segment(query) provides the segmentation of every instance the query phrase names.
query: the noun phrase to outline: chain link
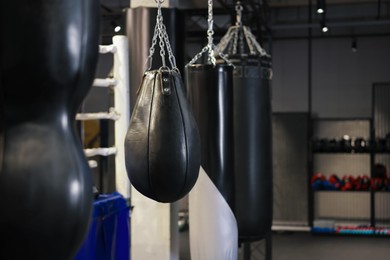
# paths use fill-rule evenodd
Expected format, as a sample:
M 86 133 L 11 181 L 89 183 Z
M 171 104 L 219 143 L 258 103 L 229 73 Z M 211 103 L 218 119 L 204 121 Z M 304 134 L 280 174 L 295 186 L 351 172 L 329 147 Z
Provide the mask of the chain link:
M 166 27 L 162 22 L 163 36 L 166 46 L 168 53 L 168 57 L 171 65 L 173 69 L 177 68 L 176 65 L 176 60 L 174 55 L 169 41 L 169 37 L 167 33 Z
M 268 55 L 266 52 L 257 41 L 255 36 L 252 33 L 248 26 L 242 26 L 242 14 L 243 8 L 239 0 L 236 4 L 236 24 L 228 29 L 228 31 L 222 38 L 220 42 L 216 47 L 219 52 L 223 53 L 227 51 L 226 55 L 244 54 L 245 50 L 244 42 L 245 44 L 245 41 L 249 49 L 249 53 L 252 55 L 260 54 L 260 56 L 264 56 Z
M 165 67 L 166 67 L 165 54 L 165 48 L 163 32 L 162 24 L 163 20 L 161 10 L 159 7 L 158 12 L 157 19 L 158 29 L 158 33 L 160 50 L 160 54 L 162 61 L 162 66 Z
M 244 39 L 242 31 L 243 30 L 242 19 L 242 14 L 243 8 L 240 1 L 239 0 L 236 4 L 235 11 L 236 9 L 236 25 L 238 28 L 236 31 L 236 33 L 234 41 L 234 49 L 233 54 L 237 54 L 237 47 L 238 45 L 239 50 L 238 52 L 241 53 L 245 52 L 244 51 Z
M 266 51 L 261 46 L 257 41 L 255 37 L 252 33 L 250 29 L 248 27 L 244 27 L 245 36 L 250 40 L 250 43 L 247 43 L 251 45 L 249 46 L 257 50 L 255 51 L 253 49 L 253 54 L 256 54 L 256 51 L 262 56 L 264 56 L 268 55 Z
M 222 38 L 220 41 L 220 42 L 216 47 L 215 51 L 219 53 L 223 52 L 228 46 L 230 44 L 230 40 L 234 31 L 234 26 L 233 26 L 229 28 L 227 32 Z
M 242 12 L 243 8 L 240 1 L 239 0 L 236 4 L 235 10 L 236 12 L 236 26 L 237 26 L 241 27 L 242 25 Z
M 165 58 L 166 55 L 165 50 L 166 49 L 168 53 L 168 58 L 172 69 L 177 70 L 176 64 L 176 60 L 171 47 L 166 29 L 166 27 L 163 22 L 162 9 L 162 4 L 165 0 L 154 0 L 157 4 L 158 8 L 156 22 L 151 46 L 149 50 L 149 54 L 147 59 L 145 71 L 151 69 L 152 67 L 153 56 L 155 52 L 155 47 L 157 43 L 157 38 L 158 38 L 160 50 L 160 54 L 162 61 L 162 66 L 167 68 Z
M 201 58 L 204 53 L 208 53 L 208 62 L 212 64 L 214 67 L 216 64 L 216 53 L 219 55 L 223 53 L 216 48 L 218 47 L 214 45 L 213 40 L 214 31 L 213 26 L 214 22 L 213 15 L 213 2 L 212 0 L 208 0 L 208 27 L 207 34 L 208 44 L 198 53 L 194 56 L 194 58 L 185 66 L 193 65 L 197 60 Z M 221 56 L 221 58 L 227 61 L 227 58 Z M 229 61 L 228 64 L 230 65 L 234 65 Z
M 226 55 L 221 52 L 218 53 L 218 54 L 228 65 L 233 67 L 234 69 L 236 68 L 234 64 L 228 59 L 227 55 Z
M 208 43 L 207 47 L 208 49 L 208 59 L 215 67 L 216 61 L 216 60 L 214 56 L 213 43 L 213 37 L 214 33 L 213 26 L 214 22 L 213 15 L 213 2 L 212 0 L 208 0 L 208 31 L 207 29 Z

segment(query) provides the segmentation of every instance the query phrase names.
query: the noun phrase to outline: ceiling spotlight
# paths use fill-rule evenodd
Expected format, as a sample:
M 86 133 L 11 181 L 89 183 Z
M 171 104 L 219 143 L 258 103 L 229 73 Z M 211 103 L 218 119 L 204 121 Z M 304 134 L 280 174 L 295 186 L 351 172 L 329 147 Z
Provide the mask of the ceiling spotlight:
M 116 26 L 114 29 L 115 32 L 117 33 L 121 31 L 121 26 Z
M 357 42 L 356 38 L 353 38 L 352 41 L 351 48 L 352 52 L 357 52 Z
M 322 32 L 325 33 L 329 31 L 329 29 L 326 25 L 326 21 L 325 17 L 322 17 L 322 20 L 320 22 L 320 27 Z
M 317 8 L 316 10 L 318 14 L 323 14 L 325 11 L 325 0 L 317 0 Z

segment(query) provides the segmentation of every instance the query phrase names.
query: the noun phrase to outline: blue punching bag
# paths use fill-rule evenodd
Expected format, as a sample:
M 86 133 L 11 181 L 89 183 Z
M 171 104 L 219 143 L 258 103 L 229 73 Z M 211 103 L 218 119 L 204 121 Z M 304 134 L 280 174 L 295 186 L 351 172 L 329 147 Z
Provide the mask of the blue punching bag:
M 20 0 L 20 1 L 2 1 L 0 14 L 2 33 L 0 44 L 0 99 L 0 204 L 2 208 L 0 215 L 0 228 L 3 238 L 0 249 L 0 259 L 73 259 L 85 236 L 91 216 L 93 193 L 91 173 L 74 125 L 75 115 L 82 101 L 92 85 L 98 56 L 99 34 L 99 3 L 94 0 Z

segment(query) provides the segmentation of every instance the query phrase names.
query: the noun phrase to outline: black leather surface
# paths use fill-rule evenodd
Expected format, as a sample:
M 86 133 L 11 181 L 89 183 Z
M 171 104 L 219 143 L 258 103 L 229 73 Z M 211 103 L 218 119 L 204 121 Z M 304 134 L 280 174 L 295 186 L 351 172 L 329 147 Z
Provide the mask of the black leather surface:
M 199 129 L 202 147 L 201 158 L 202 156 L 201 164 L 210 178 L 228 203 L 232 208 L 234 200 L 234 168 L 233 125 L 233 86 L 232 73 L 233 67 L 224 65 L 216 65 L 214 68 L 212 65 L 197 64 L 186 67 L 186 78 L 187 96 L 192 107 Z
M 229 67 L 222 61 L 214 68 L 210 65 L 193 65 L 186 68 L 187 95 L 192 106 L 199 128 L 202 144 L 202 165 L 214 183 L 231 207 L 237 220 L 240 241 L 253 241 L 262 239 L 271 230 L 272 220 L 272 161 L 271 102 L 269 81 L 270 65 L 269 61 L 264 60 L 261 65 L 259 58 L 235 56 L 237 57 L 230 57 L 236 66 L 233 73 L 229 75 Z
M 200 142 L 198 129 L 183 91 L 183 82 L 177 71 L 165 72 L 154 70 L 145 72 L 139 91 L 139 95 L 133 111 L 125 142 L 125 155 L 127 172 L 132 185 L 143 195 L 159 202 L 174 202 L 185 196 L 193 187 L 198 177 L 200 165 Z
M 99 2 L 92 0 L 38 0 L 34 1 L 22 0 L 20 1 L 3 1 L 1 5 L 0 17 L 2 32 L 0 43 L 0 60 L 1 64 L 0 77 L 1 119 L 0 178 L 0 233 L 3 238 L 0 248 L 0 259 L 72 259 L 84 239 L 90 219 L 93 199 L 91 173 L 80 142 L 74 128 L 75 113 L 89 90 L 93 80 L 98 56 L 99 32 Z
M 233 111 L 234 131 L 235 203 L 234 212 L 238 223 L 239 237 L 240 241 L 253 241 L 265 238 L 265 235 L 271 231 L 272 221 L 272 153 L 271 96 L 269 79 L 270 65 L 269 61 L 264 58 L 261 62 L 259 57 L 242 57 L 238 56 L 231 59 L 236 66 L 233 77 L 234 93 L 234 107 Z

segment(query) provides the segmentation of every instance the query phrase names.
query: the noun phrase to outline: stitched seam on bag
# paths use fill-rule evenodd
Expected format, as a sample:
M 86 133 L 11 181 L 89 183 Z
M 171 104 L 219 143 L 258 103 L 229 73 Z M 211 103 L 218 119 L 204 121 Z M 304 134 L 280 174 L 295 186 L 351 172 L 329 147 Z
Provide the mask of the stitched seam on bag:
M 3 172 L 3 163 L 4 159 L 5 141 L 5 131 L 6 127 L 5 120 L 5 110 L 4 106 L 5 102 L 4 103 L 5 98 L 4 95 L 4 91 L 3 89 L 0 93 L 0 101 L 1 105 L 0 112 L 0 155 L 0 176 Z M 2 74 L 0 71 L 0 87 L 3 83 Z
M 179 74 L 177 78 L 171 74 L 171 75 L 174 79 L 173 82 L 175 91 L 175 95 L 177 99 L 182 120 L 183 129 L 186 147 L 186 157 L 187 155 L 186 162 L 186 172 L 183 186 L 179 194 L 179 195 L 182 194 L 185 189 L 187 181 L 189 168 L 189 154 L 188 141 L 187 134 L 185 126 L 184 118 L 182 110 L 182 105 L 178 96 L 178 93 L 177 88 L 182 86 L 177 86 L 176 81 L 178 79 L 180 79 L 180 75 Z
M 157 200 L 159 200 L 157 196 L 156 195 L 154 188 L 152 184 L 151 176 L 150 171 L 150 128 L 152 117 L 153 106 L 155 90 L 156 89 L 155 84 L 156 86 L 157 77 L 160 75 L 158 71 L 155 71 L 153 79 L 152 92 L 150 104 L 149 119 L 148 126 L 147 145 L 147 156 L 148 174 L 147 172 L 149 181 L 150 189 L 153 194 L 154 198 Z

